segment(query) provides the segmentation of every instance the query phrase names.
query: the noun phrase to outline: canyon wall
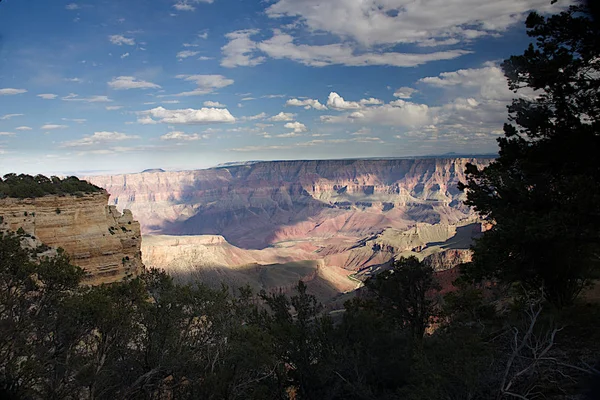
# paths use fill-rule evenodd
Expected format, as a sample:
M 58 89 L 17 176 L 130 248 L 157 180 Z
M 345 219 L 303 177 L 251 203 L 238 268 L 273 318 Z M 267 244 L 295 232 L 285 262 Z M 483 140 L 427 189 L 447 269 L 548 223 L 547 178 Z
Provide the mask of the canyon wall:
M 106 188 L 111 195 L 110 202 L 118 207 L 131 209 L 141 222 L 143 233 L 180 235 L 223 235 L 228 242 L 240 247 L 260 249 L 276 243 L 314 238 L 321 240 L 334 237 L 363 237 L 390 228 L 406 230 L 418 223 L 441 224 L 450 225 L 475 218 L 474 212 L 462 203 L 466 196 L 456 188 L 458 182 L 465 180 L 464 171 L 467 163 L 483 166 L 492 160 L 479 158 L 424 158 L 418 159 L 342 160 L 286 161 L 258 162 L 248 165 L 230 166 L 203 170 L 172 172 L 150 172 L 121 175 L 85 177 L 91 183 Z
M 20 229 L 48 246 L 56 248 L 61 247 L 70 255 L 72 263 L 86 269 L 85 283 L 94 284 L 115 282 L 139 274 L 143 269 L 141 254 L 141 235 L 140 224 L 134 220 L 131 211 L 125 210 L 121 214 L 114 205 L 108 206 L 109 193 L 96 193 L 78 196 L 47 196 L 31 199 L 16 199 L 10 198 L 0 199 L 0 228 L 16 231 Z

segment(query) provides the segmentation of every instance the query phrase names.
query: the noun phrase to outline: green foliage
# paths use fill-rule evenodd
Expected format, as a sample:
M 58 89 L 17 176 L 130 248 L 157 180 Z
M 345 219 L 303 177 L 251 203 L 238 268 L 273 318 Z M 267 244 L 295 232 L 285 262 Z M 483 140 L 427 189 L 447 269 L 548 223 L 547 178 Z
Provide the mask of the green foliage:
M 19 175 L 13 173 L 4 175 L 0 180 L 0 198 L 10 197 L 11 198 L 32 198 L 41 197 L 47 195 L 81 195 L 85 193 L 103 192 L 103 189 L 88 182 L 81 180 L 74 176 L 71 176 L 63 179 L 53 176 L 50 178 L 40 175 L 32 176 L 24 174 Z
M 467 189 L 467 204 L 473 206 L 481 215 L 495 222 L 494 227 L 475 244 L 474 262 L 464 270 L 475 279 L 494 278 L 507 283 L 519 282 L 529 291 L 543 291 L 547 300 L 559 308 L 571 304 L 598 268 L 600 208 L 600 169 L 596 161 L 600 149 L 600 41 L 585 6 L 573 6 L 566 11 L 548 18 L 532 13 L 527 20 L 528 35 L 537 39 L 521 56 L 514 56 L 504 62 L 503 67 L 512 90 L 523 88 L 540 90 L 538 97 L 519 97 L 509 107 L 512 124 L 505 125 L 503 138 L 499 139 L 500 157 L 481 171 L 470 165 L 467 170 L 468 182 L 461 187 Z
M 420 262 L 416 257 L 412 256 L 408 258 L 402 258 L 394 263 L 393 268 L 377 275 L 366 282 L 366 286 L 373 292 L 377 299 L 377 309 L 388 317 L 389 321 L 403 328 L 409 328 L 412 338 L 420 342 L 436 311 L 437 300 L 435 294 L 440 289 L 439 284 L 435 281 L 433 269 Z

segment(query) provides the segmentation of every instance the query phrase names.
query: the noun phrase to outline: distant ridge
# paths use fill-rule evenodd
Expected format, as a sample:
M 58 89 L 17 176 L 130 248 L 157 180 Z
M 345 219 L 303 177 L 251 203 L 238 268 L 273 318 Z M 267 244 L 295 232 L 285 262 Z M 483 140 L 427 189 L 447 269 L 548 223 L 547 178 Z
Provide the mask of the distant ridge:
M 146 169 L 140 172 L 143 173 L 159 173 L 166 172 L 166 171 L 160 168 L 157 168 L 153 169 Z

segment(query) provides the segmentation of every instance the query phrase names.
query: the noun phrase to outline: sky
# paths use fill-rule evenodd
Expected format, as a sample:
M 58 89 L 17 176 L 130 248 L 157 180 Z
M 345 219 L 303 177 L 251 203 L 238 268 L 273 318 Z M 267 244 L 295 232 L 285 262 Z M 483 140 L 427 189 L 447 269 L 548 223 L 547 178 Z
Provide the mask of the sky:
M 511 55 L 521 54 L 531 40 L 525 34 L 524 20 L 531 9 L 544 13 L 558 12 L 567 3 L 547 0 L 231 0 L 5 0 L 0 2 L 0 174 L 11 172 L 38 174 L 97 174 L 135 172 L 150 168 L 173 170 L 205 168 L 226 162 L 250 160 L 399 157 L 453 153 L 468 154 L 494 154 L 507 114 L 506 105 L 516 96 L 528 96 L 509 91 L 499 64 Z

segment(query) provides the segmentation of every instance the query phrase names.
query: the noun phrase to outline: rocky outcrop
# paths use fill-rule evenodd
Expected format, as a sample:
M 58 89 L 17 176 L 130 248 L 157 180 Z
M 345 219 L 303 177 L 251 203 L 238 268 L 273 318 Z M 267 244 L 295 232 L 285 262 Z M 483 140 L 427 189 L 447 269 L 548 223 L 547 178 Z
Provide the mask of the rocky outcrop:
M 449 249 L 436 253 L 432 254 L 424 258 L 424 263 L 434 269 L 434 271 L 438 272 L 452 269 L 461 264 L 471 262 L 472 260 L 472 251 L 469 249 Z
M 10 198 L 0 199 L 0 219 L 3 228 L 17 231 L 21 228 L 26 233 L 48 246 L 56 248 L 61 247 L 70 255 L 72 263 L 85 269 L 87 273 L 85 283 L 92 284 L 109 283 L 122 280 L 126 277 L 135 276 L 143 270 L 141 255 L 141 238 L 140 225 L 129 210 L 125 210 L 121 214 L 114 205 L 107 205 L 109 197 L 108 192 L 75 196 L 47 196 L 31 199 L 16 199 Z
M 228 242 L 243 248 L 262 248 L 280 242 L 311 238 L 325 238 L 334 236 L 364 237 L 387 228 L 406 230 L 420 223 L 452 225 L 474 216 L 474 212 L 462 203 L 465 195 L 457 189 L 458 181 L 465 181 L 464 172 L 466 164 L 486 165 L 491 159 L 465 158 L 425 158 L 419 159 L 287 161 L 257 162 L 247 165 L 239 165 L 193 171 L 165 172 L 150 172 L 122 175 L 86 177 L 91 183 L 106 188 L 112 195 L 110 202 L 118 207 L 131 209 L 142 222 L 142 232 L 149 233 L 188 235 L 211 234 L 224 236 Z

